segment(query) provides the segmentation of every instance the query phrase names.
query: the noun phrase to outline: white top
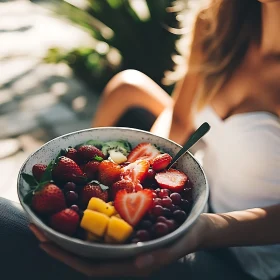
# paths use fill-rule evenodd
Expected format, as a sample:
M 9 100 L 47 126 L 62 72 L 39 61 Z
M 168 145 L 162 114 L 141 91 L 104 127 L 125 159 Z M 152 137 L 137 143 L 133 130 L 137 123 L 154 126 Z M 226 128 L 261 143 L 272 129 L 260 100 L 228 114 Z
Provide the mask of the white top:
M 256 207 L 262 207 L 280 203 L 280 119 L 276 116 L 267 112 L 253 112 L 234 115 L 223 121 L 209 105 L 201 112 L 197 116 L 195 121 L 197 127 L 206 121 L 210 124 L 211 128 L 209 132 L 204 137 L 203 154 L 202 163 L 208 179 L 210 187 L 210 202 L 214 212 L 225 212 L 246 209 Z M 280 245 L 274 245 L 272 246 L 244 247 L 238 247 L 230 249 L 236 256 L 244 270 L 258 279 L 265 280 L 273 278 L 280 274 Z M 280 213 L 279 216 L 279 225 L 274 226 L 280 226 Z

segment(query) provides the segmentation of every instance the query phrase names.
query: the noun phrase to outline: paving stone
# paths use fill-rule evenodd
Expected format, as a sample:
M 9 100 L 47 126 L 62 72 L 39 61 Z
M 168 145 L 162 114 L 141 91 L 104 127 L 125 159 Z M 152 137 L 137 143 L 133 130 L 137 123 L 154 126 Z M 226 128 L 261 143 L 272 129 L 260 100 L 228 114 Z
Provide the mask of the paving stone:
M 30 96 L 29 96 L 24 99 L 20 102 L 20 110 L 25 111 L 31 111 L 35 112 L 40 111 L 43 109 L 53 106 L 58 103 L 58 98 L 49 93 L 42 93 Z
M 45 125 L 54 126 L 60 123 L 65 122 L 75 122 L 77 119 L 75 113 L 64 104 L 62 103 L 58 103 L 53 106 L 40 110 L 37 114 L 37 118 L 40 122 L 41 123 Z
M 91 121 L 89 120 L 76 120 L 76 121 L 72 123 L 66 122 L 68 123 L 62 123 L 58 124 L 52 128 L 52 133 L 53 137 L 57 137 L 62 135 L 65 134 L 76 131 L 84 129 L 87 129 L 91 127 Z
M 2 139 L 4 140 L 0 140 L 0 148 L 1 146 L 0 153 L 0 159 L 2 159 L 7 157 L 13 155 L 20 150 L 21 146 L 20 141 L 17 139 Z
M 12 112 L 8 114 L 4 115 L 0 117 L 0 128 L 1 126 L 0 135 L 0 139 L 6 138 L 22 134 L 32 130 L 32 129 L 36 128 L 39 124 L 35 118 L 33 113 L 32 111 L 30 112 Z
M 0 61 L 0 67 L 1 71 L 0 80 L 0 84 L 8 86 L 14 82 L 21 77 L 25 75 L 31 71 L 38 62 L 38 60 L 33 58 L 33 59 L 29 57 L 24 57 L 20 58 L 16 58 L 4 60 Z

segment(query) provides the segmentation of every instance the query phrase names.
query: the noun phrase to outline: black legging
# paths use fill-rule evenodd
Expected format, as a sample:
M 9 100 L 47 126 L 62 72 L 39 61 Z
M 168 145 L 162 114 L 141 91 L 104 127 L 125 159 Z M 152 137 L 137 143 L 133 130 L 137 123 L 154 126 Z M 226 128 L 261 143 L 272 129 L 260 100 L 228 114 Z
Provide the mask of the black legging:
M 22 278 L 30 280 L 54 280 L 58 279 L 69 280 L 83 280 L 88 278 L 51 258 L 38 247 L 38 242 L 28 228 L 28 221 L 23 210 L 19 204 L 0 197 L 0 280 L 17 280 Z M 191 255 L 189 259 L 186 263 L 175 263 L 165 268 L 161 271 L 150 277 L 150 279 L 170 280 L 175 279 L 202 280 L 252 280 L 252 278 L 244 274 L 236 262 L 226 250 L 219 252 L 201 252 Z M 121 277 L 118 279 L 125 279 Z

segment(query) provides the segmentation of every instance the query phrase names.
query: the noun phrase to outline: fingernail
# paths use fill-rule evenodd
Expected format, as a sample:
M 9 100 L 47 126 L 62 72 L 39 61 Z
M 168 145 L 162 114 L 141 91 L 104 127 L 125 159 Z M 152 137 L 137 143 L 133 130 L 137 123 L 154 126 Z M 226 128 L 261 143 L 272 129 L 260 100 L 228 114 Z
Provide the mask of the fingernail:
M 154 257 L 151 255 L 145 255 L 140 257 L 136 260 L 135 264 L 137 268 L 138 267 L 139 269 L 150 266 L 154 263 Z

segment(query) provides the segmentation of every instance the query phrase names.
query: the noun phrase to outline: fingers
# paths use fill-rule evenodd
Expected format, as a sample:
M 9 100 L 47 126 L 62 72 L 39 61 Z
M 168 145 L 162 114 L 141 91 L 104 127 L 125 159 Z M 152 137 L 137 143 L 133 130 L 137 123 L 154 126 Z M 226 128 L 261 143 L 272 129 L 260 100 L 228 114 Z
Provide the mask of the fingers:
M 30 229 L 39 241 L 43 243 L 46 242 L 50 241 L 46 238 L 46 237 L 43 232 L 38 229 L 34 224 L 30 224 L 29 227 Z
M 189 253 L 193 252 L 195 248 L 195 242 L 194 238 L 190 236 L 187 236 L 182 238 L 176 242 L 172 245 L 168 247 L 154 251 L 150 253 L 141 255 L 140 256 L 136 258 L 134 265 L 139 269 L 145 269 L 149 270 L 151 268 L 155 269 L 171 263 L 183 257 Z

